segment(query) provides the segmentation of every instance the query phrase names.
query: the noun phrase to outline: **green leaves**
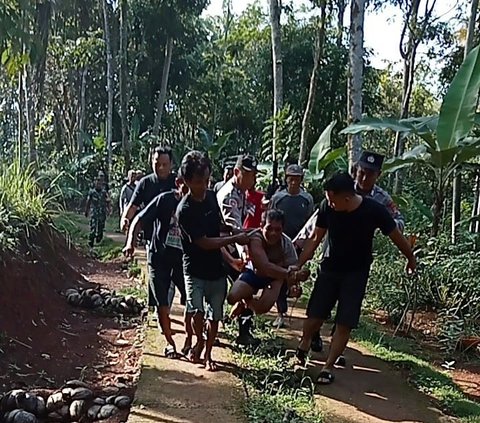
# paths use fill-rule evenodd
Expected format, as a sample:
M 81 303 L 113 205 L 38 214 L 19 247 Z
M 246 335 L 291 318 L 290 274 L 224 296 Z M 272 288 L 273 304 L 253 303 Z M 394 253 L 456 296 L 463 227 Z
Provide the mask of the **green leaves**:
M 322 133 L 319 138 L 315 144 L 312 148 L 310 155 L 310 160 L 308 166 L 309 171 L 312 175 L 317 174 L 326 166 L 327 155 L 330 151 L 331 147 L 331 133 L 333 129 L 336 124 L 336 121 L 332 121 Z M 332 160 L 328 161 L 331 162 Z
M 436 132 L 437 136 L 437 151 L 446 150 L 455 146 L 462 139 L 468 135 L 473 126 L 475 118 L 475 112 L 480 84 L 480 54 L 479 45 L 469 53 L 452 82 L 442 104 L 440 115 Z

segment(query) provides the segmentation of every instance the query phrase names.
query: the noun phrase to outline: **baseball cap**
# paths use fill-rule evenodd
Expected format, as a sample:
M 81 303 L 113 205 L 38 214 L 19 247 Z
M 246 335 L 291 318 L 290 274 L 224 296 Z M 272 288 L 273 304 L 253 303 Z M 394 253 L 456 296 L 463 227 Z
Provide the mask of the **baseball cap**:
M 303 167 L 297 164 L 292 164 L 288 166 L 285 172 L 285 175 L 288 176 L 304 176 L 304 172 Z
M 256 171 L 257 169 L 257 160 L 252 156 L 247 154 L 245 155 L 239 155 L 235 166 L 237 168 L 242 169 L 246 171 Z
M 384 161 L 384 156 L 380 154 L 372 152 L 367 151 L 363 151 L 357 164 L 363 168 L 369 169 L 380 172 Z

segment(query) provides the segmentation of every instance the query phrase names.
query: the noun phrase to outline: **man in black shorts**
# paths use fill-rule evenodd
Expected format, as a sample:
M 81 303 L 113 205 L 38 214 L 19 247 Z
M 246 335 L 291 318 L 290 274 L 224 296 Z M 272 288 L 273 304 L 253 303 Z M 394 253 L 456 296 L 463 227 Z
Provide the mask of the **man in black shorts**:
M 325 183 L 326 199 L 321 203 L 313 236 L 307 241 L 298 261 L 298 266 L 302 266 L 311 258 L 328 230 L 329 255 L 322 260 L 315 285 L 307 309 L 307 318 L 304 322 L 303 335 L 297 350 L 297 357 L 302 365 L 305 361 L 310 347 L 313 334 L 320 329 L 325 320 L 329 318 L 331 312 L 337 302 L 336 326 L 327 360 L 319 376 L 319 383 L 328 384 L 335 380 L 332 371 L 335 362 L 347 345 L 351 330 L 358 325 L 362 302 L 365 294 L 372 257 L 372 247 L 375 230 L 379 228 L 383 234 L 387 235 L 408 260 L 407 271 L 413 273 L 416 267 L 416 261 L 409 243 L 398 228 L 394 220 L 385 207 L 374 200 L 363 197 L 355 192 L 354 180 L 347 173 L 338 173 Z
M 149 245 L 148 267 L 149 275 L 149 287 L 157 309 L 159 323 L 168 344 L 164 354 L 170 358 L 176 358 L 177 354 L 176 347 L 171 329 L 169 295 L 169 289 L 172 281 L 181 294 L 181 304 L 185 305 L 186 298 L 184 280 L 183 276 L 181 235 L 176 219 L 176 209 L 181 198 L 188 190 L 181 177 L 177 177 L 176 182 L 177 189 L 163 193 L 154 198 L 134 219 L 130 226 L 124 252 L 128 256 L 133 256 L 138 233 L 145 227 L 153 228 L 152 235 Z M 192 333 L 190 320 L 186 319 L 185 326 L 187 335 L 185 345 L 191 345 Z
M 249 257 L 251 261 L 251 268 L 247 268 L 234 283 L 227 297 L 228 302 L 235 306 L 234 316 L 240 315 L 243 310 L 247 307 L 257 314 L 267 313 L 271 308 L 277 299 L 282 286 L 286 281 L 293 296 L 296 290 L 299 294 L 298 283 L 307 279 L 309 275 L 309 271 L 305 269 L 299 270 L 295 265 L 297 261 L 297 255 L 292 242 L 283 232 L 284 220 L 284 215 L 282 211 L 270 208 L 264 215 L 261 229 L 254 230 L 250 235 L 249 250 Z M 252 297 L 261 289 L 262 293 L 258 299 Z

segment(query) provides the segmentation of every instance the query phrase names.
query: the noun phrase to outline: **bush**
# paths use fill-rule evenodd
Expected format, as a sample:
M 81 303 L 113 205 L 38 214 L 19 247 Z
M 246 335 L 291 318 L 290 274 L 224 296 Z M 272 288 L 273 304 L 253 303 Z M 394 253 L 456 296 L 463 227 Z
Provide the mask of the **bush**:
M 453 246 L 446 237 L 432 238 L 418 246 L 418 274 L 415 278 L 407 277 L 404 271 L 405 261 L 386 237 L 376 239 L 376 256 L 372 266 L 366 304 L 371 308 L 385 310 L 393 322 L 398 322 L 408 301 L 415 295 L 417 307 L 436 310 L 439 316 L 438 334 L 444 349 L 451 352 L 460 337 L 480 330 L 478 323 L 480 316 L 478 305 L 480 301 L 480 285 L 477 280 L 480 269 L 480 259 L 476 251 L 474 240 L 465 240 Z

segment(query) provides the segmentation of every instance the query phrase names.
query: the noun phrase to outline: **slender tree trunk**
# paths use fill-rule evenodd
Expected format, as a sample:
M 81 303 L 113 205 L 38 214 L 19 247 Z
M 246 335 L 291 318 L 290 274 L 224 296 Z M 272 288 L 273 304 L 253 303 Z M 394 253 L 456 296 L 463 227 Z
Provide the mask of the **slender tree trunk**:
M 321 15 L 318 27 L 318 30 L 315 41 L 314 60 L 310 81 L 307 103 L 302 121 L 301 137 L 300 142 L 300 150 L 298 163 L 303 166 L 306 164 L 308 152 L 308 139 L 310 127 L 310 121 L 314 105 L 318 76 L 318 69 L 323 56 L 325 37 L 326 13 L 326 0 L 322 0 L 320 4 L 321 11 Z
M 452 244 L 455 244 L 458 230 L 457 225 L 461 218 L 461 168 L 459 168 L 455 171 L 453 185 L 452 212 L 452 217 L 451 240 Z M 479 4 L 479 0 L 472 0 L 471 9 L 464 52 L 464 60 L 467 56 L 473 46 L 475 31 L 475 26 L 477 17 L 477 13 Z M 478 203 L 480 184 L 476 184 L 476 188 L 475 197 L 477 202 L 476 207 L 473 208 L 473 213 L 476 213 L 478 208 Z M 474 227 L 478 229 L 478 222 Z
M 344 17 L 346 6 L 345 0 L 337 0 L 338 13 L 337 14 L 337 26 L 336 43 L 337 47 L 341 47 L 343 41 L 344 25 Z
M 274 92 L 273 95 L 273 116 L 276 117 L 283 107 L 283 64 L 282 57 L 281 34 L 280 15 L 281 17 L 281 4 L 279 0 L 270 0 L 270 19 L 271 29 L 272 51 L 273 73 Z M 278 138 L 276 120 L 274 120 L 273 127 L 272 154 L 272 161 L 276 164 L 276 154 L 277 136 Z
M 159 136 L 161 120 L 166 99 L 167 90 L 169 74 L 172 56 L 173 48 L 173 38 L 170 36 L 167 40 L 165 50 L 165 56 L 162 74 L 161 86 L 159 95 L 157 100 L 156 113 L 152 132 L 154 136 Z
M 103 7 L 104 27 L 104 34 L 106 49 L 107 75 L 107 93 L 108 99 L 107 110 L 106 133 L 107 157 L 107 176 L 110 180 L 110 176 L 112 164 L 112 135 L 114 98 L 113 63 L 113 53 L 109 19 L 110 15 L 109 10 L 109 5 L 107 0 L 102 0 Z
M 350 69 L 348 93 L 348 107 L 349 123 L 354 123 L 359 121 L 362 116 L 363 101 L 362 97 L 363 79 L 364 31 L 365 0 L 351 0 L 350 44 Z M 349 136 L 348 143 L 349 168 L 359 159 L 362 146 L 362 140 L 360 135 Z
M 24 94 L 23 77 L 23 72 L 19 72 L 18 79 L 18 132 L 18 144 L 17 151 L 18 159 L 20 167 L 23 167 L 24 159 L 24 115 L 25 111 L 24 102 L 25 98 Z
M 125 174 L 130 169 L 130 146 L 128 126 L 127 105 L 128 86 L 127 79 L 127 6 L 127 0 L 121 0 L 120 5 L 120 73 L 119 77 L 120 89 L 120 111 L 121 119 L 122 141 L 122 148 L 124 156 Z
M 30 66 L 26 65 L 24 69 L 23 83 L 24 87 L 23 91 L 24 93 L 25 117 L 25 124 L 27 141 L 29 150 L 28 149 L 28 153 L 29 163 L 35 163 L 37 155 L 35 140 L 34 108 L 33 93 L 31 77 L 31 71 Z
M 79 115 L 78 121 L 77 146 L 77 154 L 79 159 L 82 157 L 84 148 L 84 131 L 85 121 L 86 99 L 86 80 L 88 69 L 85 65 L 81 72 L 80 94 Z

